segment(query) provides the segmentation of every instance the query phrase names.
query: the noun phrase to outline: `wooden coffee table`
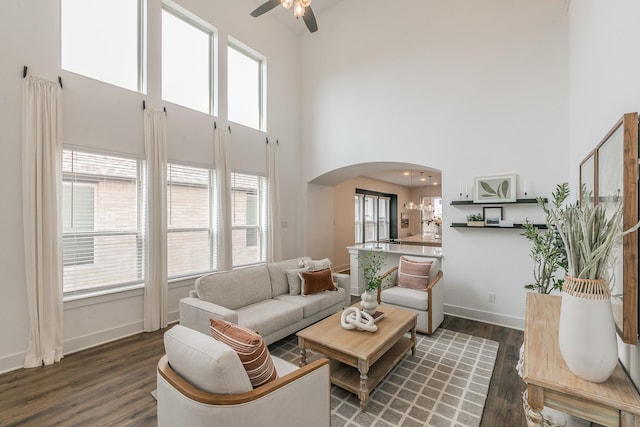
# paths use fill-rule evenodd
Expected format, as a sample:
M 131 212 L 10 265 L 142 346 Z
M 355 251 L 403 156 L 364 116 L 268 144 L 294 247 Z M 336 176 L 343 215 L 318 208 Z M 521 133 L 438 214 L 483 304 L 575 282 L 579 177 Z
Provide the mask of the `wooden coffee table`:
M 361 409 L 365 413 L 370 393 L 405 355 L 409 349 L 415 356 L 416 344 L 416 314 L 406 310 L 380 305 L 377 310 L 384 312 L 384 318 L 377 322 L 378 330 L 374 333 L 363 331 L 342 329 L 340 322 L 341 311 L 297 333 L 300 352 L 300 367 L 307 364 L 307 350 L 317 351 L 331 360 L 331 383 L 358 395 Z M 404 336 L 407 332 L 411 332 L 411 339 Z

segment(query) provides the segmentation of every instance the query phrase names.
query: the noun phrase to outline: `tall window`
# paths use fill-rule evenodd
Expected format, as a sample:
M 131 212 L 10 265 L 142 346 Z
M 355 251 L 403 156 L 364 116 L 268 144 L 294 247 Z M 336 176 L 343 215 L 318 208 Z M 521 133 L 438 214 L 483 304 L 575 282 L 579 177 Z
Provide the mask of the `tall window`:
M 228 85 L 227 90 L 228 120 L 256 129 L 266 130 L 264 112 L 265 99 L 264 88 L 265 59 L 239 42 L 230 39 L 228 49 L 228 69 L 227 75 Z
M 214 74 L 215 66 L 213 62 L 214 52 L 214 29 L 193 15 L 188 15 L 186 11 L 180 12 L 164 4 L 162 12 L 162 98 L 167 101 L 191 108 L 208 114 L 214 112 Z
M 215 262 L 216 258 L 213 228 L 212 205 L 213 174 L 211 170 L 170 164 L 167 173 L 167 203 L 168 213 L 167 217 L 168 231 L 168 278 L 174 278 L 194 275 L 215 270 Z
M 131 90 L 144 92 L 144 25 L 143 0 L 61 0 L 61 60 L 62 68 L 88 77 Z
M 237 173 L 232 173 L 232 241 L 233 267 L 258 263 L 266 261 L 266 236 L 267 228 L 266 177 Z
M 382 193 L 372 192 L 365 190 L 356 190 L 361 192 L 355 194 L 354 202 L 355 224 L 355 243 L 363 243 L 370 242 L 387 241 L 391 239 L 391 200 L 397 196 L 393 195 L 387 195 Z
M 390 198 L 386 197 L 378 197 L 378 233 L 377 240 L 380 241 L 389 240 L 390 236 Z
M 85 291 L 142 283 L 144 279 L 143 257 L 144 245 L 144 209 L 142 185 L 142 161 L 132 159 L 63 150 L 63 228 L 64 292 Z

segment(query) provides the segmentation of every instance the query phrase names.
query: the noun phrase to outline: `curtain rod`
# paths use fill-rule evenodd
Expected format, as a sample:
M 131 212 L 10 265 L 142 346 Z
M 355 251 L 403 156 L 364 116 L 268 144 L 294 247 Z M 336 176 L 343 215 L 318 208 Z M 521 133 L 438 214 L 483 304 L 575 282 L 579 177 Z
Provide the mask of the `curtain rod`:
M 28 68 L 25 64 L 25 66 L 23 66 L 23 78 L 27 78 L 26 77 L 28 73 Z M 58 82 L 60 86 L 60 88 L 63 88 L 62 78 L 59 75 L 58 78 Z
M 214 121 L 214 129 L 217 129 L 217 122 Z M 229 133 L 231 133 L 231 128 L 229 125 L 228 128 Z
M 142 101 L 143 109 L 144 111 L 146 108 L 146 101 L 144 100 Z M 167 115 L 167 111 L 166 107 L 163 107 L 163 110 L 165 114 L 165 116 Z

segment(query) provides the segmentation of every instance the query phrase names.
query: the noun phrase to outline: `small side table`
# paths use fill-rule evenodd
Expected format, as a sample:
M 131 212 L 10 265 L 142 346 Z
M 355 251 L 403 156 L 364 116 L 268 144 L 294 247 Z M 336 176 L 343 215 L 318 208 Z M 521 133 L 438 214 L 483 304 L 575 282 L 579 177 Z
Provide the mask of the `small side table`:
M 542 418 L 540 411 L 547 406 L 578 417 L 607 426 L 640 427 L 640 396 L 619 362 L 613 374 L 606 382 L 598 384 L 581 379 L 570 372 L 561 355 L 558 343 L 558 327 L 561 301 L 561 297 L 534 293 L 528 293 L 527 298 L 524 341 L 525 345 L 524 354 L 523 380 L 527 383 L 527 389 L 529 410 L 527 414 L 528 427 L 540 427 Z

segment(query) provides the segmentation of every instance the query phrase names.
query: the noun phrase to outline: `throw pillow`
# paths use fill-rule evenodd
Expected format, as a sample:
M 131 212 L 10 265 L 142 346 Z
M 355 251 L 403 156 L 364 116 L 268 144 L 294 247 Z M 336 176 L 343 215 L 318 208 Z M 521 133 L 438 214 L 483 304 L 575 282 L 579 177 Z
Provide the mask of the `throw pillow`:
M 327 258 L 319 260 L 302 260 L 302 266 L 308 269 L 308 271 L 318 271 L 326 269 L 332 269 L 331 261 Z
M 333 282 L 331 269 L 327 269 L 311 272 L 302 272 L 298 273 L 302 282 L 302 289 L 301 291 L 302 295 L 308 295 L 315 294 L 326 291 L 337 291 L 337 289 Z
M 429 274 L 433 261 L 416 261 L 410 260 L 402 256 L 400 259 L 400 263 L 398 273 L 398 280 L 397 285 L 400 287 L 408 288 L 425 291 L 429 282 Z
M 296 269 L 287 270 L 286 272 L 289 290 L 289 293 L 291 296 L 300 295 L 301 293 L 302 282 L 299 273 L 308 271 L 307 268 L 300 268 Z
M 246 371 L 251 383 L 254 388 L 274 380 L 278 377 L 272 358 L 264 341 L 260 335 L 244 327 L 223 320 L 211 318 L 210 321 L 211 336 L 215 339 L 226 344 L 236 351 Z

